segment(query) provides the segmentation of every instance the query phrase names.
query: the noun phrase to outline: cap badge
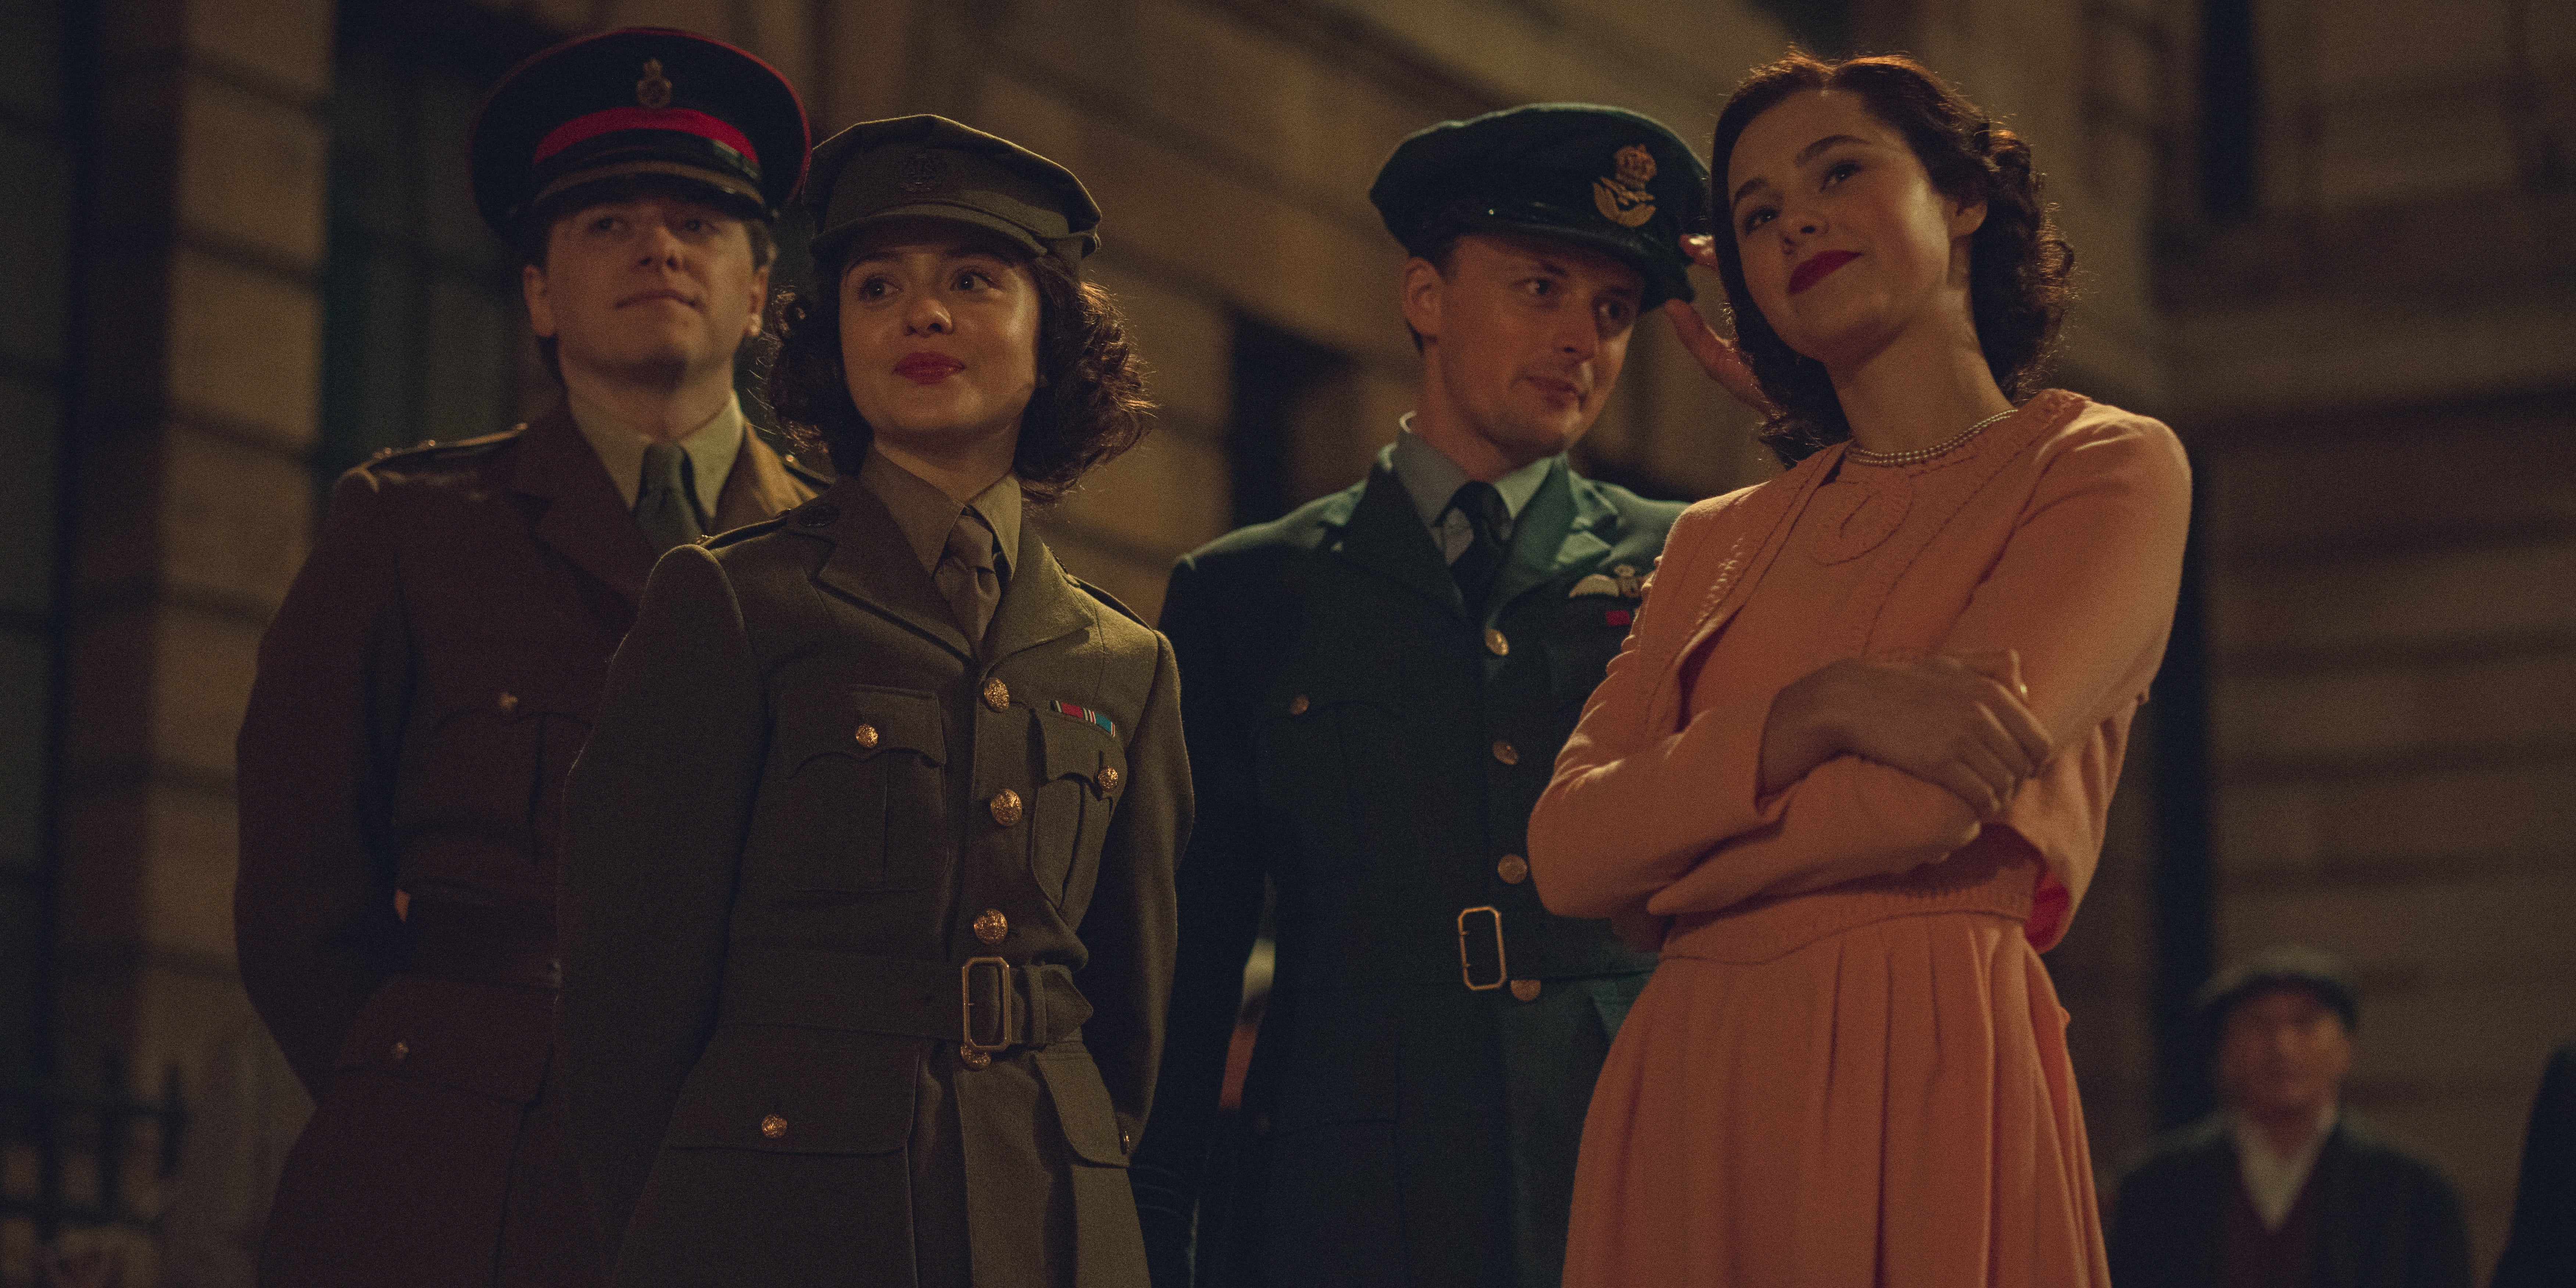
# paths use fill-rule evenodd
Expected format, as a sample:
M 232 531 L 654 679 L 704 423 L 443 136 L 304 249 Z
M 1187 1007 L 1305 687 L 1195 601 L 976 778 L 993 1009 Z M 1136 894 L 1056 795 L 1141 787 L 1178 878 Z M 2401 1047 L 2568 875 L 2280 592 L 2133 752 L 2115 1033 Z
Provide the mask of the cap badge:
M 928 192 L 938 185 L 940 177 L 940 158 L 932 151 L 915 151 L 906 160 L 897 186 L 904 192 L 916 194 Z
M 1656 213 L 1652 195 L 1645 185 L 1655 176 L 1657 168 L 1651 152 L 1642 145 L 1629 145 L 1618 150 L 1613 157 L 1615 173 L 1597 178 L 1593 187 L 1596 207 L 1603 217 L 1623 227 L 1637 228 L 1649 221 Z
M 642 66 L 642 77 L 636 84 L 636 98 L 639 105 L 647 109 L 658 110 L 667 108 L 671 102 L 673 87 L 658 59 L 647 59 Z

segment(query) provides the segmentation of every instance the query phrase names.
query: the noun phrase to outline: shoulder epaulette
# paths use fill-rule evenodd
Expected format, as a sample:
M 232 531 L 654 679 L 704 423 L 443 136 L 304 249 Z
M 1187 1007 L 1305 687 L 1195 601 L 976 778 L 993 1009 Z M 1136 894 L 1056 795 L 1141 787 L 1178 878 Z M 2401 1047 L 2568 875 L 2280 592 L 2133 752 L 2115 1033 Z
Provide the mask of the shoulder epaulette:
M 1066 578 L 1075 585 L 1117 612 L 1142 626 L 1152 629 L 1151 625 L 1115 597 L 1103 589 L 1068 573 Z
M 438 440 L 426 440 L 405 448 L 384 447 L 371 455 L 364 464 L 369 466 L 417 458 L 444 458 L 453 456 L 477 454 L 490 450 L 513 440 L 525 431 L 526 425 L 522 423 L 509 430 L 493 434 L 442 443 Z
M 782 466 L 793 476 L 813 487 L 819 492 L 827 489 L 837 482 L 837 474 L 805 463 L 794 454 L 782 453 L 779 458 Z
M 785 525 L 793 510 L 767 519 L 722 532 L 703 536 L 695 544 L 708 549 L 720 549 L 742 541 L 777 531 Z

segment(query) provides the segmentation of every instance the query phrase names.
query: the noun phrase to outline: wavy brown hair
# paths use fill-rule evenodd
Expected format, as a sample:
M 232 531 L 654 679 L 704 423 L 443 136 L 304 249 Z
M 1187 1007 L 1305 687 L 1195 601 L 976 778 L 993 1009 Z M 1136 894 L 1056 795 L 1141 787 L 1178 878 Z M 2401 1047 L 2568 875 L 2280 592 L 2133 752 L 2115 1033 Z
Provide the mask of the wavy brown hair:
M 1086 473 L 1138 444 L 1150 425 L 1145 368 L 1112 297 L 1098 286 L 1080 281 L 1054 258 L 1019 256 L 1036 281 L 1039 304 L 1037 359 L 1039 386 L 1022 416 L 1013 469 L 1029 502 L 1043 506 L 1059 499 Z M 800 449 L 826 451 L 837 473 L 854 477 L 864 460 L 874 434 L 850 399 L 837 326 L 846 254 L 816 268 L 813 288 L 782 293 L 773 308 L 771 330 L 779 340 L 764 383 L 766 399 Z
M 1714 242 L 1740 348 L 1776 411 L 1759 435 L 1786 465 L 1851 436 L 1847 421 L 1823 364 L 1794 351 L 1766 322 L 1747 288 L 1728 203 L 1727 163 L 1740 136 L 1761 113 L 1801 90 L 1837 89 L 1859 96 L 1873 116 L 1902 135 L 1938 190 L 1955 201 L 1986 203 L 1986 218 L 1970 239 L 1970 300 L 1973 325 L 1993 377 L 2007 399 L 2018 404 L 2036 389 L 2072 295 L 2073 251 L 2043 201 L 2029 146 L 1924 67 L 1903 56 L 1874 56 L 1829 63 L 1793 48 L 1785 57 L 1756 69 L 1737 87 L 1718 119 L 1713 141 L 1712 207 L 1720 224 Z

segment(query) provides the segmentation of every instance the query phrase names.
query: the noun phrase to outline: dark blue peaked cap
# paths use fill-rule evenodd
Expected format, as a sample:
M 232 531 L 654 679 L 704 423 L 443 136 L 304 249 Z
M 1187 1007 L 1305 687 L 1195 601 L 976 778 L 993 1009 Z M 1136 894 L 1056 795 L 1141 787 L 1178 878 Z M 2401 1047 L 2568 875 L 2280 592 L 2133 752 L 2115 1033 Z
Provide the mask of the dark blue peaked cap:
M 1573 102 L 1527 105 L 1433 126 L 1404 139 L 1385 163 L 1369 194 L 1389 230 L 1408 250 L 1424 255 L 1461 232 L 1509 232 L 1552 238 L 1600 251 L 1635 267 L 1645 281 L 1645 307 L 1695 296 L 1678 238 L 1707 231 L 1709 170 L 1671 130 L 1651 118 L 1617 108 Z

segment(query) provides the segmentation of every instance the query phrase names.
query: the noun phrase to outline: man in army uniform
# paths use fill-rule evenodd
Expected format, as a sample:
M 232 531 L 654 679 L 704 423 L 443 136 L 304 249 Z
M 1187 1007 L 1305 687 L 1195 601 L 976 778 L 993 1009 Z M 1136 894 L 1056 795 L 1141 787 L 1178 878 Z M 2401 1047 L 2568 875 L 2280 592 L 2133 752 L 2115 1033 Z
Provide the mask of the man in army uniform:
M 1429 128 L 1398 147 L 1370 192 L 1389 229 L 1408 250 L 1401 300 L 1424 363 L 1417 407 L 1364 482 L 1184 556 L 1173 573 L 1162 623 L 1179 656 L 1199 822 L 1179 877 L 1181 938 L 1157 1109 L 1132 1170 L 1158 1288 L 1192 1282 L 1293 1285 L 1555 1285 L 1583 1116 L 1612 1034 L 1655 963 L 1624 948 L 1606 924 L 1550 916 L 1529 884 L 1523 830 L 1558 749 L 1628 630 L 1641 584 L 1680 509 L 1573 475 L 1563 454 L 1593 423 L 1614 386 L 1639 311 L 1692 295 L 1679 242 L 1706 210 L 1706 169 L 1659 123 L 1615 108 L 1543 104 Z M 1208 1166 L 1225 1053 L 1267 878 L 1275 889 L 1276 975 L 1242 1101 L 1250 1132 L 1230 1176 Z
M 803 176 L 809 142 L 802 108 L 788 83 L 747 53 L 685 32 L 629 28 L 540 53 L 495 88 L 473 131 L 475 197 L 494 230 L 521 247 L 532 326 L 568 389 L 565 406 L 509 433 L 382 456 L 339 479 L 324 529 L 265 638 L 238 749 L 241 838 L 236 903 L 238 953 L 246 989 L 318 1108 L 287 1161 L 261 1256 L 262 1284 L 550 1285 L 600 1282 L 599 1241 L 565 1149 L 551 1076 L 555 874 L 561 783 L 590 726 L 612 650 L 632 622 L 648 570 L 662 550 L 799 505 L 817 489 L 748 431 L 731 387 L 736 351 L 761 325 L 774 216 Z

